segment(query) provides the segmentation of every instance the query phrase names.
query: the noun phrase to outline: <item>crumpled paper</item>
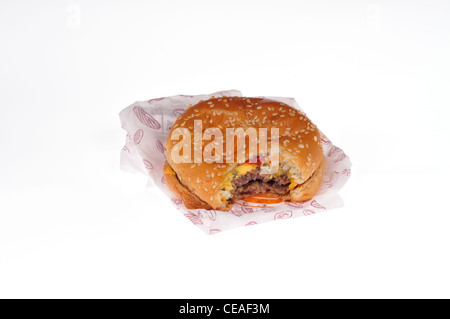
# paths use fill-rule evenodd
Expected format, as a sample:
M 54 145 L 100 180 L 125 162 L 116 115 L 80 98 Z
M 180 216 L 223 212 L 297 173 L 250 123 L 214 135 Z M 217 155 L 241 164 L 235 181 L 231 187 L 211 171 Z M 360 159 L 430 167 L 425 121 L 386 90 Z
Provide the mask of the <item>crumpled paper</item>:
M 199 209 L 195 210 L 187 209 L 183 204 L 166 186 L 163 174 L 163 166 L 166 160 L 164 146 L 176 117 L 182 114 L 188 105 L 197 103 L 201 100 L 206 100 L 212 97 L 229 96 L 242 96 L 241 92 L 236 90 L 218 92 L 206 95 L 179 95 L 136 102 L 124 109 L 120 114 L 122 127 L 127 133 L 125 145 L 121 152 L 121 169 L 125 171 L 140 172 L 148 176 L 151 184 L 159 188 L 170 198 L 175 208 L 199 228 L 208 234 L 213 234 L 238 227 L 253 225 L 271 221 L 311 215 L 343 206 L 342 200 L 336 193 L 342 188 L 349 178 L 351 173 L 351 161 L 344 151 L 335 145 L 321 132 L 321 140 L 327 164 L 321 186 L 315 197 L 311 200 L 299 203 L 284 203 L 262 207 L 252 207 L 235 204 L 230 212 Z M 279 101 L 301 110 L 293 98 L 277 97 L 265 97 Z

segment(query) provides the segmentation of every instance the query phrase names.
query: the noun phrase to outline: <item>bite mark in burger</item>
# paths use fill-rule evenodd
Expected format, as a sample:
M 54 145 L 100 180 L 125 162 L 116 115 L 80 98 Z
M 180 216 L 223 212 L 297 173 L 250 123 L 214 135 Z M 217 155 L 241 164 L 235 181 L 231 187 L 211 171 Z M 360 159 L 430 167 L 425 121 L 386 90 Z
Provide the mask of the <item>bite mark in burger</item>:
M 164 168 L 165 183 L 173 193 L 182 200 L 188 209 L 210 209 L 228 211 L 236 201 L 276 203 L 283 201 L 299 202 L 311 199 L 316 193 L 322 181 L 325 164 L 319 131 L 313 123 L 300 111 L 286 104 L 270 99 L 238 97 L 221 97 L 203 101 L 187 109 L 174 123 L 165 146 L 167 161 Z M 228 155 L 223 152 L 223 160 L 214 162 L 180 162 L 174 160 L 172 151 L 179 141 L 171 139 L 172 132 L 179 127 L 194 132 L 194 121 L 201 121 L 203 131 L 217 127 L 225 137 L 227 128 L 246 128 L 265 129 L 278 128 L 279 135 L 277 139 L 279 150 L 276 170 L 271 169 L 271 161 L 257 153 L 257 161 L 248 149 L 245 149 L 245 161 L 238 161 L 238 155 L 235 151 L 233 163 L 224 159 Z M 267 144 L 272 144 L 271 138 L 267 136 Z M 194 157 L 192 153 L 181 156 Z M 202 140 L 202 150 L 206 144 Z M 195 141 L 191 139 L 192 147 Z M 188 148 L 193 151 L 194 147 Z

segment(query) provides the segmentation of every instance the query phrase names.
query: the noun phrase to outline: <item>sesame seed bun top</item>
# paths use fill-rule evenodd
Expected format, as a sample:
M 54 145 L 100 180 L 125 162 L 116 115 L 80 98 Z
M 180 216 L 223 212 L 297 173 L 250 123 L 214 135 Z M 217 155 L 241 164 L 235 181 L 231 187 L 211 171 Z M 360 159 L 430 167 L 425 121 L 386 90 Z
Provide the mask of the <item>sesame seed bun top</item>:
M 255 128 L 257 132 L 261 128 L 267 128 L 267 143 L 269 152 L 271 143 L 270 128 L 278 128 L 279 136 L 279 155 L 280 169 L 290 177 L 293 186 L 286 200 L 295 201 L 306 199 L 300 192 L 302 186 L 316 171 L 321 166 L 323 171 L 323 155 L 319 130 L 302 112 L 286 104 L 272 100 L 260 98 L 234 97 L 221 97 L 208 99 L 190 107 L 176 120 L 170 132 L 166 145 L 166 156 L 168 164 L 175 174 L 180 184 L 199 199 L 214 209 L 225 210 L 229 209 L 231 201 L 229 189 L 225 189 L 227 174 L 242 163 L 237 163 L 237 144 L 235 139 L 233 163 L 227 163 L 225 143 L 223 149 L 222 163 L 211 162 L 194 163 L 194 120 L 201 120 L 203 133 L 210 128 L 220 130 L 225 141 L 227 128 L 241 128 L 245 130 L 249 128 Z M 191 158 L 191 163 L 178 163 L 173 157 L 172 151 L 176 145 L 180 146 L 181 138 L 172 140 L 172 133 L 179 129 L 187 129 L 191 135 L 190 144 L 191 154 L 184 154 L 177 149 L 175 153 Z M 253 156 L 246 142 L 245 161 Z M 213 136 L 210 140 L 203 140 L 202 150 L 209 144 L 215 141 Z M 321 182 L 321 174 L 319 179 L 315 177 L 316 191 Z

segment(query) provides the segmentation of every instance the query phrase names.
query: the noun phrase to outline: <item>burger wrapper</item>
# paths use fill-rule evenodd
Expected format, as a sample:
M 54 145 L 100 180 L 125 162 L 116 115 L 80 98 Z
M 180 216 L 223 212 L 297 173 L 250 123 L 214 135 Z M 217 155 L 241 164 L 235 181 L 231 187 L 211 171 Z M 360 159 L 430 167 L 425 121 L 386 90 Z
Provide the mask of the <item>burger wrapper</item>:
M 177 198 L 166 186 L 163 174 L 163 166 L 166 160 L 164 146 L 171 128 L 177 117 L 182 114 L 187 107 L 212 97 L 229 96 L 242 96 L 241 92 L 236 90 L 218 92 L 206 95 L 180 95 L 153 99 L 146 101 L 136 102 L 124 109 L 120 114 L 122 128 L 127 132 L 125 145 L 121 152 L 121 169 L 130 172 L 139 172 L 149 177 L 149 185 L 158 187 L 172 202 L 175 208 L 196 226 L 208 234 L 215 234 L 227 230 L 242 226 L 254 225 L 270 221 L 311 215 L 337 208 L 342 207 L 343 203 L 337 193 L 349 179 L 351 172 L 351 161 L 344 151 L 335 145 L 321 132 L 321 139 L 324 153 L 327 163 L 322 183 L 316 196 L 311 200 L 299 203 L 283 203 L 275 205 L 244 205 L 235 204 L 229 212 L 199 209 L 195 210 L 186 208 L 181 200 Z M 293 98 L 277 97 L 265 97 L 287 104 L 304 112 Z

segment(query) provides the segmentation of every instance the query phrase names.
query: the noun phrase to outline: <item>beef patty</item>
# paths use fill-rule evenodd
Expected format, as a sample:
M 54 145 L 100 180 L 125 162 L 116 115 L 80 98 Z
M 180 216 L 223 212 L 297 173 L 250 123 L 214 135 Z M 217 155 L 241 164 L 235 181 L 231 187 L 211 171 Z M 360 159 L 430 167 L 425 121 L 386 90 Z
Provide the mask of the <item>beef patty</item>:
M 256 167 L 253 171 L 249 172 L 242 176 L 234 179 L 232 182 L 234 185 L 233 198 L 236 199 L 252 195 L 263 194 L 269 193 L 281 196 L 285 195 L 289 192 L 289 188 L 290 180 L 286 175 L 281 175 L 271 179 L 271 174 L 261 174 L 260 167 Z

